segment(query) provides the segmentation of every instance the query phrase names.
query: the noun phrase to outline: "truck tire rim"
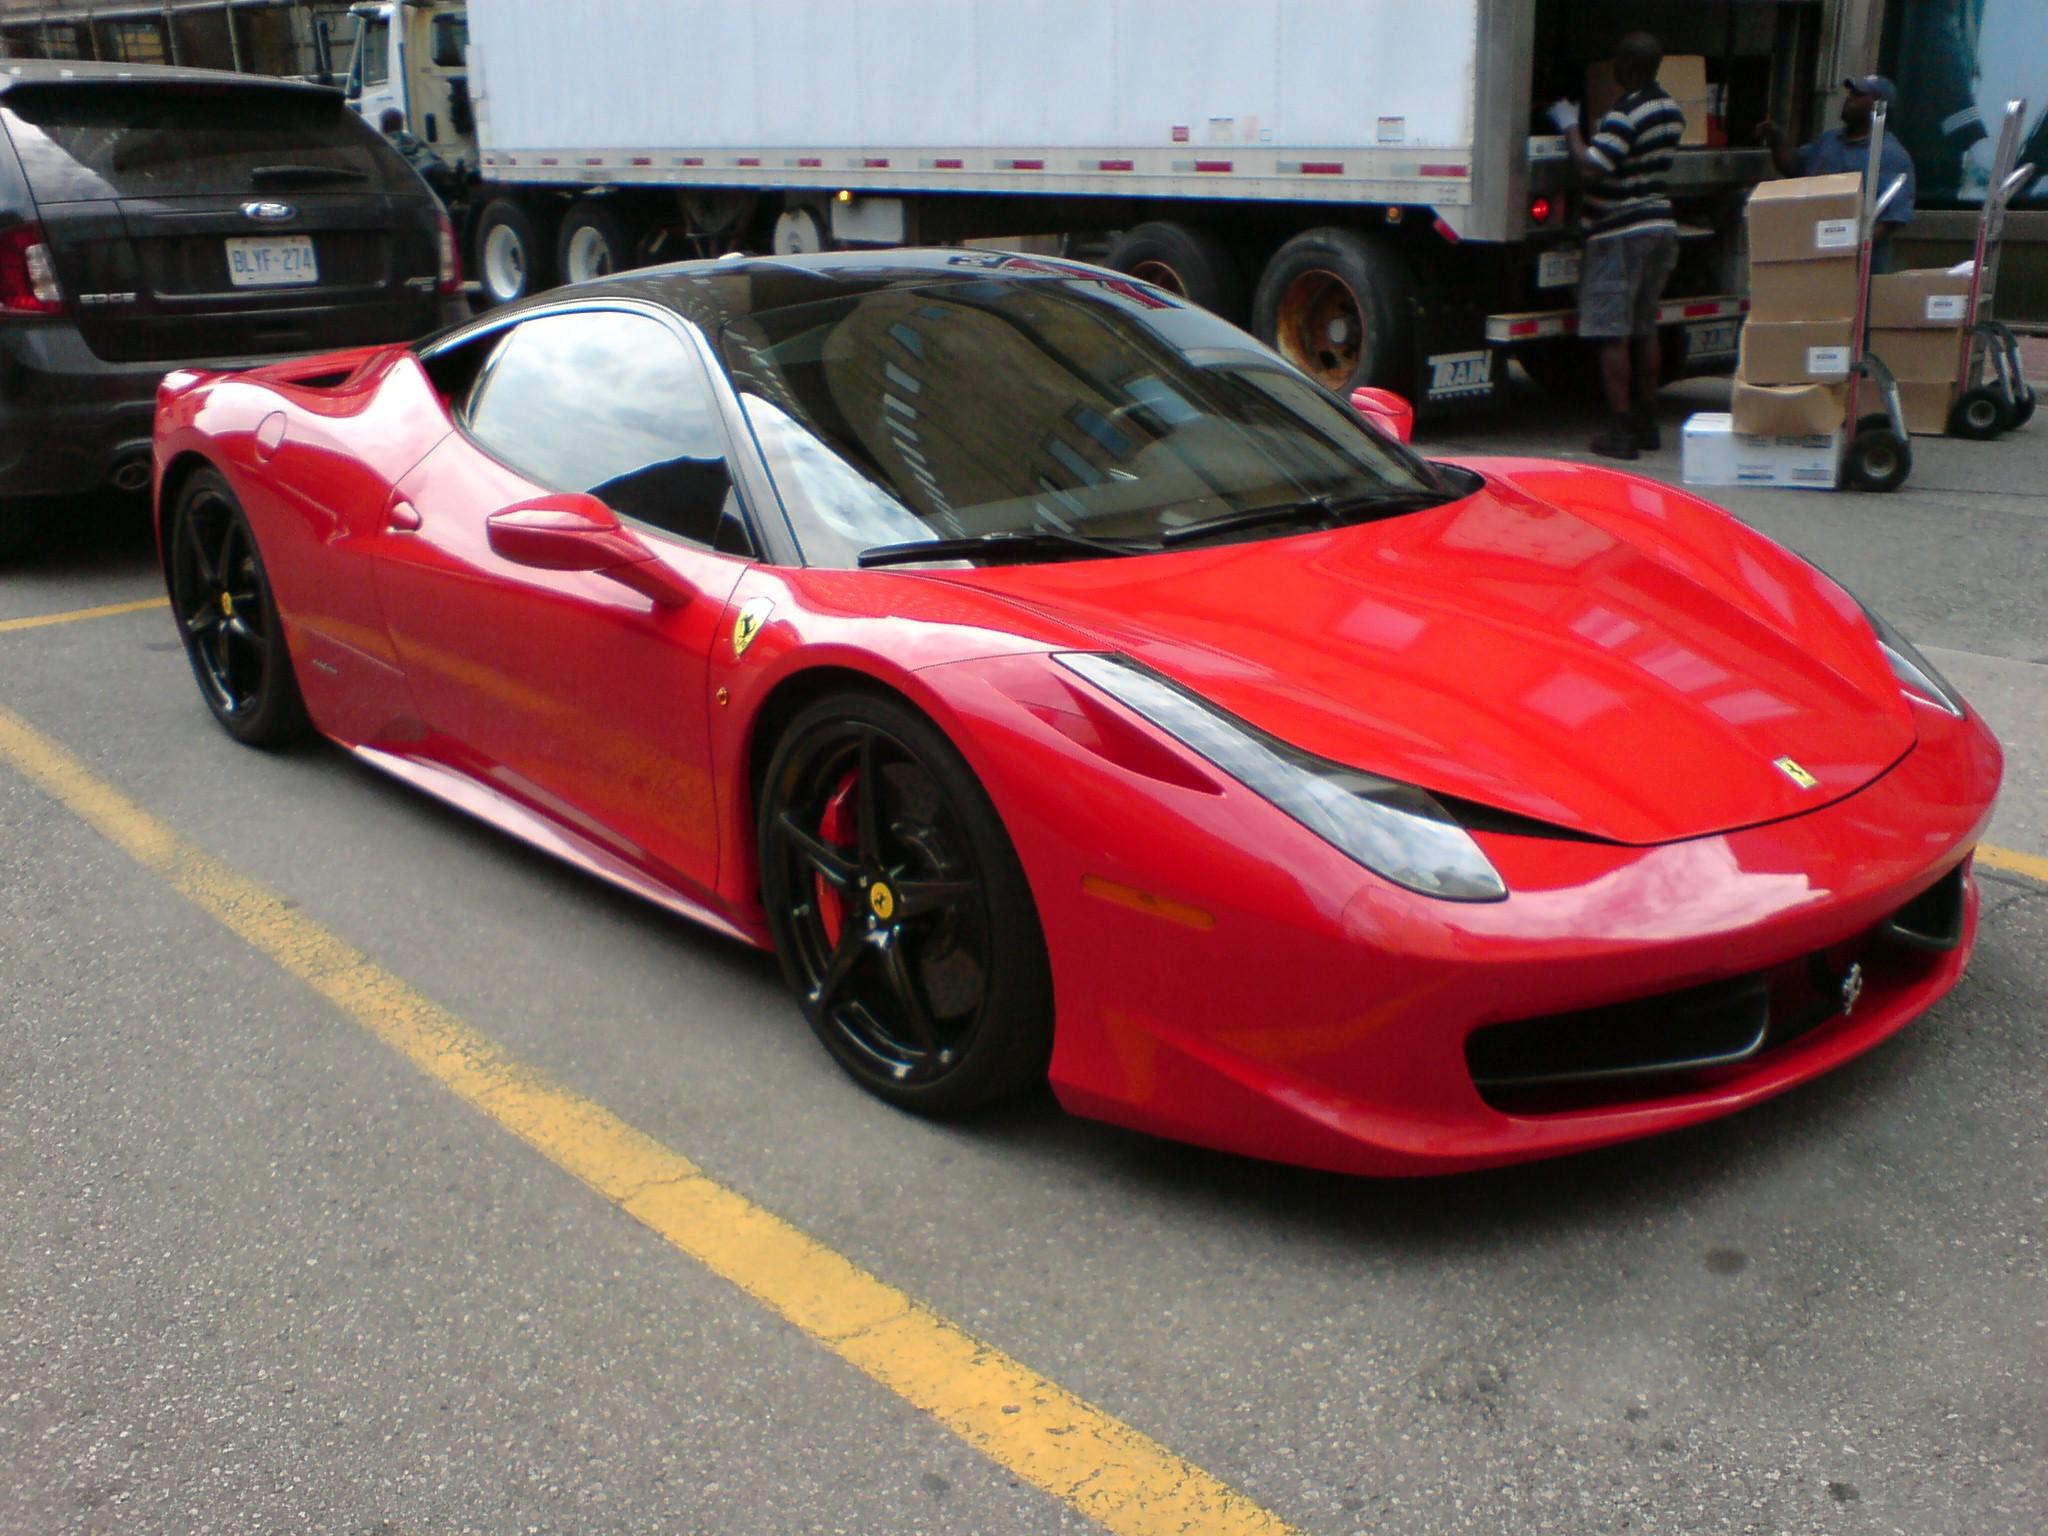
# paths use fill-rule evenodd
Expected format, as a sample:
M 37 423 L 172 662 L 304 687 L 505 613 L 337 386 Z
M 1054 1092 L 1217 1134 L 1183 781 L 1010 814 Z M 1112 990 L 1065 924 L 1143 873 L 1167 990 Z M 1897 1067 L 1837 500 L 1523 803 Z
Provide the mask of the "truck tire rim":
M 528 279 L 528 264 L 523 240 L 511 227 L 501 224 L 492 228 L 486 235 L 483 252 L 483 278 L 493 298 L 501 302 L 524 296 Z
M 575 228 L 567 244 L 564 277 L 569 282 L 584 281 L 610 275 L 615 269 L 614 255 L 609 241 L 602 231 L 588 225 Z
M 1276 318 L 1276 345 L 1281 354 L 1324 386 L 1338 391 L 1349 386 L 1357 373 L 1364 352 L 1367 330 L 1363 309 L 1352 287 L 1335 273 L 1318 268 L 1295 276 L 1287 285 L 1280 298 Z
M 1145 260 L 1135 263 L 1128 271 L 1130 276 L 1183 298 L 1187 297 L 1187 286 L 1179 271 L 1168 263 L 1157 260 Z

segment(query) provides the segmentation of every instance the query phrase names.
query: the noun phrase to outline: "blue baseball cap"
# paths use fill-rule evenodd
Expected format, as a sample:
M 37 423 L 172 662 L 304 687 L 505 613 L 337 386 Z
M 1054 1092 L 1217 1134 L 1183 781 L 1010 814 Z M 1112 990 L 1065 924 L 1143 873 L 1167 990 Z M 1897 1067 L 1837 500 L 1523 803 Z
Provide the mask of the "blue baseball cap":
M 1893 82 L 1887 77 L 1875 74 L 1858 77 L 1846 77 L 1842 82 L 1845 89 L 1852 93 L 1879 98 L 1890 107 L 1896 105 L 1897 93 Z

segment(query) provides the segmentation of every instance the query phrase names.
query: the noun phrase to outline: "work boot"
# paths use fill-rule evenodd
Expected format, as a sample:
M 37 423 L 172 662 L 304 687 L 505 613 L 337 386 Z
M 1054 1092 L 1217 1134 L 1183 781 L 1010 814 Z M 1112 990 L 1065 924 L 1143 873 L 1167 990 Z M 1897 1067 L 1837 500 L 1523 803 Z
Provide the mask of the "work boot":
M 1642 451 L 1653 452 L 1661 450 L 1662 444 L 1661 434 L 1654 410 L 1650 404 L 1645 403 L 1637 405 L 1631 415 L 1631 424 L 1636 448 Z
M 1613 417 L 1610 426 L 1593 436 L 1589 444 L 1590 452 L 1619 460 L 1635 460 L 1638 456 L 1638 434 L 1633 418 L 1627 414 Z

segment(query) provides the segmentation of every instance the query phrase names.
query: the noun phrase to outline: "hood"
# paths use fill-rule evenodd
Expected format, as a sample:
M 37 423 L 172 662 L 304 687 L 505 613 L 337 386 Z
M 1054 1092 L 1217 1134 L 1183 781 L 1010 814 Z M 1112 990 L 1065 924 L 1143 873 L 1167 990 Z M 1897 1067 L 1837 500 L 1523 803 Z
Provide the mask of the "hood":
M 1706 502 L 1632 476 L 1568 464 L 1478 463 L 1487 485 L 1462 501 L 1373 524 L 1151 556 L 958 572 L 945 578 L 992 589 L 1084 630 L 1274 735 L 1331 760 L 1622 843 L 1646 845 L 1732 830 L 1810 811 L 1862 788 L 1900 759 L 1916 740 L 1910 710 L 1853 602 L 1804 564 Z M 1778 760 L 1787 758 L 1814 782 L 1806 788 Z

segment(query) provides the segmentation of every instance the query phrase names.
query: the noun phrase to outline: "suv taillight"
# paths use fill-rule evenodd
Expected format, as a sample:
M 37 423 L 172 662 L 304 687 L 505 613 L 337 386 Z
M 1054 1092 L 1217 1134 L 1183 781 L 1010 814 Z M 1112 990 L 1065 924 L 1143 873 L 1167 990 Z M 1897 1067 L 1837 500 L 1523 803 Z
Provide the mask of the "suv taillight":
M 61 288 L 57 281 L 52 255 L 40 224 L 28 223 L 0 231 L 0 313 L 56 315 L 64 312 Z
M 463 273 L 453 223 L 445 209 L 437 212 L 437 238 L 439 267 L 436 291 L 442 295 L 460 294 L 463 284 Z

